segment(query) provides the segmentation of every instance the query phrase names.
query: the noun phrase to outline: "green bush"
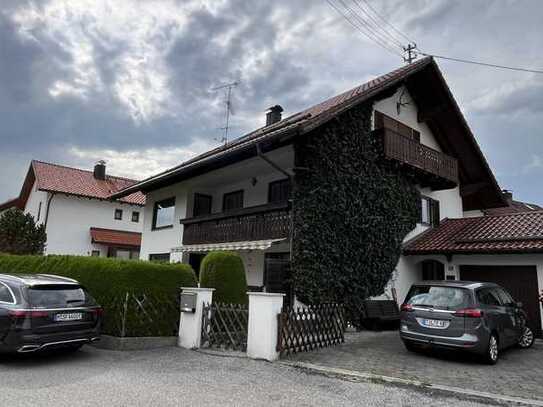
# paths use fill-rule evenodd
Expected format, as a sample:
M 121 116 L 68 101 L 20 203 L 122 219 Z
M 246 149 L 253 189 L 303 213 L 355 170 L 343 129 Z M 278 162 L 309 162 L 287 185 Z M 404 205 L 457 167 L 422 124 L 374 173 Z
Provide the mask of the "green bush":
M 201 263 L 200 274 L 200 286 L 207 288 L 215 288 L 213 295 L 214 302 L 218 302 L 240 304 L 245 304 L 248 302 L 247 295 L 247 282 L 243 263 L 241 258 L 237 253 L 221 251 L 219 252 L 211 252 L 205 256 Z
M 103 333 L 119 336 L 124 331 L 127 336 L 157 336 L 175 334 L 164 331 L 164 326 L 173 327 L 179 319 L 179 308 L 171 305 L 177 303 L 179 296 L 179 288 L 183 286 L 197 286 L 197 281 L 194 272 L 190 266 L 185 264 L 169 264 L 130 260 L 121 260 L 105 258 L 74 256 L 20 256 L 0 254 L 0 273 L 13 274 L 51 274 L 73 278 L 80 282 L 104 308 L 105 313 Z M 147 319 L 136 305 L 134 298 L 148 298 L 149 315 L 154 315 L 152 324 L 142 322 Z M 125 318 L 119 317 L 125 307 L 128 311 Z M 125 321 L 123 329 L 121 319 Z M 127 293 L 130 299 L 126 301 Z

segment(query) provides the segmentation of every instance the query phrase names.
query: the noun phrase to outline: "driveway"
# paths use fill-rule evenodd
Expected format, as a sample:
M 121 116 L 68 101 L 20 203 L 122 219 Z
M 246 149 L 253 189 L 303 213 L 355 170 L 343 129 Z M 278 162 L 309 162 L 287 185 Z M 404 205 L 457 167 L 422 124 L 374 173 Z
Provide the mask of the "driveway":
M 480 407 L 480 404 L 423 393 L 404 388 L 386 387 L 381 384 L 350 382 L 306 373 L 291 367 L 243 358 L 216 356 L 171 347 L 148 351 L 132 351 L 122 352 L 101 350 L 85 346 L 82 351 L 72 354 L 6 358 L 0 359 L 0 406 L 52 406 L 56 407 L 101 406 L 318 406 L 443 406 Z
M 397 331 L 371 332 L 366 331 L 357 333 L 347 333 L 345 344 L 308 353 L 302 353 L 289 357 L 290 360 L 310 363 L 323 366 L 406 379 L 411 379 L 429 383 L 528 399 L 543 400 L 543 342 L 537 341 L 531 349 L 523 350 L 513 348 L 501 353 L 499 363 L 494 366 L 483 365 L 474 360 L 473 356 L 454 353 L 433 352 L 411 353 L 405 350 Z

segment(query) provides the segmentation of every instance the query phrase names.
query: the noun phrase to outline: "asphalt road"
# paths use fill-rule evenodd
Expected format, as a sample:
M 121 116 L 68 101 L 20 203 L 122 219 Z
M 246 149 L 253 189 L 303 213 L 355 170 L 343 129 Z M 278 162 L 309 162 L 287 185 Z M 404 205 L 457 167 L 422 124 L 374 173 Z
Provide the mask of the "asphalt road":
M 379 384 L 350 382 L 308 373 L 286 366 L 248 359 L 216 356 L 174 348 L 165 348 L 147 351 L 116 352 L 86 347 L 76 353 L 18 357 L 0 356 L 0 406 L 56 406 L 263 406 L 433 406 L 479 406 L 480 404 Z

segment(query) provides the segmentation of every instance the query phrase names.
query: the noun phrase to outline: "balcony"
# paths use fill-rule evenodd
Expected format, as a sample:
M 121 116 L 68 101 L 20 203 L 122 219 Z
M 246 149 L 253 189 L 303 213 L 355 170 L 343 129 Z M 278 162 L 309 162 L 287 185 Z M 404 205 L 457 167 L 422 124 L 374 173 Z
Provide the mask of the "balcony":
M 455 188 L 458 184 L 458 164 L 456 159 L 422 144 L 421 143 L 387 129 L 380 129 L 375 132 L 381 135 L 384 141 L 384 154 L 387 159 L 394 160 L 406 166 L 412 170 L 416 176 L 418 182 L 424 187 L 428 186 L 435 190 Z
M 184 225 L 183 240 L 183 245 L 188 245 L 262 240 L 287 238 L 289 234 L 290 222 L 290 210 L 288 202 L 280 202 L 244 208 L 230 212 L 207 215 L 184 219 L 180 223 Z

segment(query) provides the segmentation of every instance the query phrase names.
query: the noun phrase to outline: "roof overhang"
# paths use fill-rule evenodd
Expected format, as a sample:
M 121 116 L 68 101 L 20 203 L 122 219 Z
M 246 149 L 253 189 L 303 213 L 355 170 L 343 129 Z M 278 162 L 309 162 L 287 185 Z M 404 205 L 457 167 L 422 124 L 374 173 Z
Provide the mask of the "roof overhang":
M 95 244 L 100 244 L 112 247 L 116 247 L 139 248 L 141 245 L 141 233 L 107 229 L 90 227 L 91 242 Z
M 287 240 L 283 238 L 281 239 L 276 239 L 253 241 L 249 241 L 231 242 L 208 244 L 186 245 L 171 249 L 171 253 L 198 252 L 223 251 L 259 250 L 266 250 L 270 248 L 274 245 Z

